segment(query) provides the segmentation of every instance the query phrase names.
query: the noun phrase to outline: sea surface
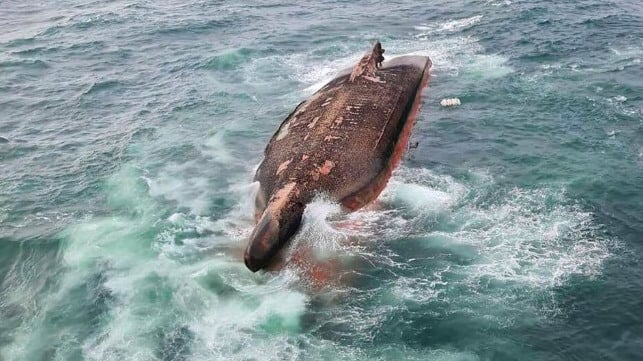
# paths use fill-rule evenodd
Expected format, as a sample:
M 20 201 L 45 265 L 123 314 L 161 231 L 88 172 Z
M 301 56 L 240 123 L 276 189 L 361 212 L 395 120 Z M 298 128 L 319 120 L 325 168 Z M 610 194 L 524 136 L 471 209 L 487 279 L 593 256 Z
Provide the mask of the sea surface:
M 0 361 L 150 360 L 643 360 L 643 4 L 638 0 L 301 1 L 54 0 L 41 2 L 0 0 Z M 386 58 L 407 54 L 430 55 L 434 65 L 411 141 L 418 146 L 409 149 L 377 203 L 350 215 L 322 194 L 306 210 L 302 228 L 279 271 L 250 273 L 240 258 L 253 226 L 253 175 L 269 138 L 292 109 L 341 70 L 355 63 L 376 39 L 382 41 Z M 440 107 L 442 98 L 460 98 L 460 107 Z M 295 261 L 293 254 L 304 245 L 313 250 Z

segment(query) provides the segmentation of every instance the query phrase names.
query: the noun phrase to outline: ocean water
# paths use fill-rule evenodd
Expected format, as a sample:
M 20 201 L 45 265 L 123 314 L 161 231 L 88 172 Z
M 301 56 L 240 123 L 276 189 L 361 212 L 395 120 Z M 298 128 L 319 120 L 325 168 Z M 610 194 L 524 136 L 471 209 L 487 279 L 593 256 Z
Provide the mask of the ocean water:
M 89 360 L 641 360 L 643 354 L 643 4 L 634 0 L 474 0 L 443 2 L 411 1 L 325 1 L 311 2 L 243 1 L 55 0 L 37 3 L 3 0 L 0 6 L 0 361 Z M 378 202 L 350 215 L 321 195 L 307 210 L 282 270 L 253 274 L 246 269 L 240 257 L 252 228 L 253 174 L 269 138 L 293 107 L 333 77 L 334 73 L 354 63 L 379 38 L 388 55 L 419 54 L 431 56 L 434 65 L 411 141 L 419 145 L 409 150 Z M 440 99 L 459 97 L 461 106 L 441 108 Z

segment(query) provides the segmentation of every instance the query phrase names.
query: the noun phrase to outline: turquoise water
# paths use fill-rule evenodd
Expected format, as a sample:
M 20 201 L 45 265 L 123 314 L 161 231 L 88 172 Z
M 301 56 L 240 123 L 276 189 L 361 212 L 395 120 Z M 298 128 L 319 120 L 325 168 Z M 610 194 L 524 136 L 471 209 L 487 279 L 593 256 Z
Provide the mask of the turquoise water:
M 0 360 L 473 360 L 638 360 L 643 353 L 643 44 L 643 6 L 636 1 L 537 1 L 373 2 L 325 1 L 303 5 L 254 0 L 246 4 L 218 1 L 55 1 L 34 5 L 11 0 L 0 3 L 0 184 Z M 411 141 L 415 142 L 376 205 L 349 215 L 322 196 L 306 210 L 303 228 L 293 242 L 293 252 L 304 246 L 312 248 L 306 257 L 272 273 L 249 273 L 240 257 L 252 228 L 253 174 L 268 138 L 295 105 L 359 58 L 375 39 L 381 40 L 389 55 L 424 54 L 433 59 L 432 77 Z M 444 109 L 438 102 L 447 97 L 460 97 L 462 106 Z M 308 263 L 317 263 L 326 281 L 311 276 Z

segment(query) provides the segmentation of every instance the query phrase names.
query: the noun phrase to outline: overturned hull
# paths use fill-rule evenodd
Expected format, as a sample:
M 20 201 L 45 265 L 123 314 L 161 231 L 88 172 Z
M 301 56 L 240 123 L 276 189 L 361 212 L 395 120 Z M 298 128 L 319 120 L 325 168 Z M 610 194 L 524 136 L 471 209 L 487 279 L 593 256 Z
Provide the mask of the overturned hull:
M 384 63 L 378 69 L 377 61 L 383 51 L 376 53 L 377 45 L 372 53 L 365 55 L 352 70 L 339 75 L 302 103 L 284 120 L 266 147 L 265 156 L 254 177 L 261 184 L 255 201 L 257 225 L 249 241 L 244 257 L 247 267 L 254 272 L 269 265 L 275 255 L 299 229 L 304 209 L 317 193 L 327 193 L 349 210 L 359 209 L 376 198 L 383 189 L 404 151 L 420 102 L 420 95 L 429 80 L 430 58 L 422 56 L 403 56 Z

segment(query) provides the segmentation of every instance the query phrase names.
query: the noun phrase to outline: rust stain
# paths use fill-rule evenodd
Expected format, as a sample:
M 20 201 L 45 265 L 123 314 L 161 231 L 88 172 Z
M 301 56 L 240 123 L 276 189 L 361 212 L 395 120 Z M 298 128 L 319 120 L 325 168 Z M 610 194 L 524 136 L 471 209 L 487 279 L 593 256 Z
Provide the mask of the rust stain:
M 353 68 L 349 78 L 350 82 L 353 82 L 361 76 L 374 76 L 376 69 L 376 59 L 379 54 L 375 54 L 375 47 L 372 51 L 364 55 L 360 60 Z
M 368 76 L 364 76 L 364 78 L 373 82 L 380 83 L 385 83 L 387 82 L 382 80 L 378 77 L 372 76 L 374 77 Z
M 312 122 L 308 125 L 308 128 L 312 129 L 316 124 L 320 117 L 318 116 L 314 118 Z
M 328 175 L 331 171 L 335 165 L 334 161 L 326 160 L 323 165 L 319 168 L 319 173 L 323 175 Z
M 285 161 L 282 163 L 281 163 L 276 172 L 276 175 L 278 175 L 285 170 L 286 170 L 290 163 L 291 163 L 292 159 Z
M 296 182 L 292 182 L 287 184 L 283 187 L 274 193 L 269 202 L 269 205 L 266 211 L 270 211 L 274 217 L 278 217 L 277 211 L 278 211 L 284 208 L 290 196 L 297 196 L 298 191 L 295 187 L 297 183 Z

